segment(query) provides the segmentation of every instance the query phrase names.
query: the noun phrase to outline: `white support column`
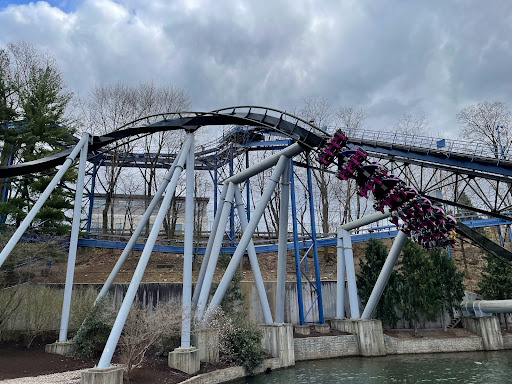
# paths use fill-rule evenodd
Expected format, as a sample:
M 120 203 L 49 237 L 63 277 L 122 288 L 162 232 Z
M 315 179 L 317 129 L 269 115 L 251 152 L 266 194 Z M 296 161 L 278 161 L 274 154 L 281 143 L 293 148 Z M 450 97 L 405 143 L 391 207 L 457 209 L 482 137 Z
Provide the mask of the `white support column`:
M 133 248 L 138 238 L 144 229 L 152 214 L 162 197 L 175 171 L 177 163 L 183 152 L 187 153 L 190 147 L 190 143 L 186 142 L 179 151 L 169 170 L 166 174 L 163 180 L 137 226 L 124 249 L 102 288 L 99 293 L 94 303 L 95 304 L 103 297 L 107 294 L 115 279 Z
M 188 151 L 181 153 L 169 186 L 161 203 L 161 205 L 141 256 L 117 316 L 97 367 L 100 368 L 108 368 L 121 334 L 123 328 L 136 295 L 140 283 L 147 265 L 155 243 L 168 210 L 182 170 L 188 154 Z M 190 147 L 190 138 L 187 139 L 184 146 Z
M 277 265 L 276 309 L 275 316 L 275 322 L 278 324 L 284 323 L 285 296 L 286 290 L 286 270 L 288 223 L 288 213 L 290 190 L 290 163 L 289 161 L 282 175 L 280 183 L 281 187 L 279 222 L 278 258 Z
M 77 179 L 71 232 L 65 286 L 60 328 L 59 337 L 59 342 L 63 342 L 67 341 L 68 326 L 70 313 L 72 291 L 78 239 L 80 228 L 81 211 L 84 186 L 85 172 L 87 160 L 88 142 L 89 137 L 88 133 L 84 133 L 81 139 L 84 139 L 84 143 L 80 155 L 79 169 Z
M 347 285 L 349 297 L 349 301 L 351 314 L 351 318 L 359 318 L 360 316 L 359 304 L 358 300 L 356 279 L 353 258 L 352 242 L 351 241 L 350 232 L 341 228 L 342 240 L 342 244 L 345 261 L 346 270 L 347 274 Z
M 400 254 L 400 253 L 407 238 L 407 235 L 401 231 L 399 231 L 395 239 L 373 289 L 361 317 L 363 319 L 370 319 L 378 303 L 387 283 Z
M 253 273 L 257 290 L 260 300 L 265 321 L 266 324 L 272 324 L 273 322 L 271 313 L 262 277 L 253 241 L 251 238 L 247 249 L 251 266 Z M 242 232 L 246 232 L 248 226 L 247 215 L 244 209 L 244 206 L 240 190 L 237 186 L 235 189 L 235 200 L 238 214 L 241 225 Z
M 342 229 L 338 227 L 337 236 L 337 267 L 336 304 L 336 318 L 341 319 L 345 318 L 345 259 L 343 253 L 343 248 Z
M 186 169 L 186 186 L 185 209 L 185 223 L 184 246 L 183 275 L 182 309 L 181 348 L 190 348 L 191 316 L 192 284 L 193 239 L 194 223 L 194 165 L 195 161 L 194 132 L 188 133 L 191 143 L 187 158 Z
M 207 305 L 208 298 L 216 267 L 224 236 L 225 230 L 233 202 L 234 192 L 236 185 L 229 182 L 224 203 L 216 232 L 215 238 L 213 242 L 210 256 L 198 300 L 195 318 L 199 319 L 202 317 Z
M 224 201 L 226 196 L 228 187 L 228 183 L 224 184 L 218 203 L 216 214 L 212 225 L 210 234 L 204 256 L 202 261 L 200 270 L 196 285 L 194 291 L 192 301 L 192 309 L 196 308 L 206 272 L 210 257 L 213 244 L 219 225 L 220 218 L 223 208 Z
M 245 252 L 261 217 L 270 198 L 275 189 L 280 177 L 289 161 L 289 158 L 282 156 L 277 163 L 272 174 L 269 179 L 260 199 L 256 206 L 254 211 L 248 224 L 247 230 L 243 234 L 223 277 L 212 299 L 208 308 L 208 312 L 211 312 L 219 306 Z
M 50 195 L 53 190 L 60 181 L 64 174 L 71 165 L 78 154 L 84 145 L 88 141 L 88 137 L 84 136 L 74 148 L 50 183 L 48 185 L 20 225 L 5 246 L 0 254 L 0 265 L 1 267 L 19 240 Z

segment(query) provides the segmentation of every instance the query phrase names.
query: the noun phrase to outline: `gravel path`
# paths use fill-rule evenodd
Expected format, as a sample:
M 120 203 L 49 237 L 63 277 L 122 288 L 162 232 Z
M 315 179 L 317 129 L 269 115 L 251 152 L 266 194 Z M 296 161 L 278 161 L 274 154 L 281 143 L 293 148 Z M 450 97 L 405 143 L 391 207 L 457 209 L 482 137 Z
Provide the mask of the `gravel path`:
M 1 384 L 80 384 L 80 372 L 84 370 L 74 370 L 76 371 L 71 371 L 38 376 L 34 377 L 27 377 L 5 380 L 0 381 Z

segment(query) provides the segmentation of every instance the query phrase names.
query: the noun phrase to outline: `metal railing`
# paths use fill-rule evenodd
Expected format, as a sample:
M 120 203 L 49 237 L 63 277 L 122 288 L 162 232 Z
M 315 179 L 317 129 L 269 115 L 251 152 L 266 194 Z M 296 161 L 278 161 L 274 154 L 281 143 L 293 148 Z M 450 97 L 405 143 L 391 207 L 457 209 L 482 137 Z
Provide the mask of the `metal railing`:
M 420 148 L 428 152 L 433 151 L 437 153 L 444 153 L 448 158 L 455 153 L 465 155 L 471 157 L 471 162 L 476 158 L 492 159 L 497 161 L 498 165 L 500 161 L 510 159 L 512 151 L 510 147 L 503 148 L 503 155 L 498 145 L 493 145 L 489 143 L 439 138 L 417 135 L 402 134 L 397 132 L 375 131 L 364 129 L 349 128 L 345 130 L 347 135 L 352 141 L 369 142 L 373 142 L 377 145 L 394 147 L 392 146 L 397 145 L 413 148 Z

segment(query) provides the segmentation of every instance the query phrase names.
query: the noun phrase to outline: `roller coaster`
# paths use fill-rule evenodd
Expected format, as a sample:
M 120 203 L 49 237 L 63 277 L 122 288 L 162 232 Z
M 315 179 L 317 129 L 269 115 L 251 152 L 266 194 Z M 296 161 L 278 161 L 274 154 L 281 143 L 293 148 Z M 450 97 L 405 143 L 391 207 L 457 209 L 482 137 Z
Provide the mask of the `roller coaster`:
M 507 214 L 512 204 L 509 199 L 512 182 L 512 164 L 508 155 L 479 144 L 350 129 L 338 130 L 331 134 L 326 129 L 282 111 L 264 107 L 238 106 L 207 112 L 176 112 L 149 116 L 130 123 L 102 136 L 83 135 L 74 146 L 46 158 L 0 168 L 0 178 L 13 178 L 59 167 L 54 177 L 0 254 L 1 266 L 66 171 L 80 154 L 69 254 L 59 341 L 67 341 L 69 315 L 77 245 L 89 246 L 91 239 L 78 239 L 87 162 L 106 165 L 112 160 L 108 147 L 124 140 L 134 140 L 163 131 L 183 131 L 187 135 L 178 153 L 159 156 L 151 160 L 167 173 L 129 241 L 121 244 L 123 251 L 98 296 L 98 300 L 107 293 L 131 250 L 139 246 L 142 253 L 99 363 L 98 368 L 108 367 L 151 254 L 155 249 L 161 227 L 182 171 L 186 174 L 185 225 L 183 248 L 173 250 L 184 254 L 181 348 L 190 348 L 191 310 L 202 325 L 220 304 L 242 258 L 248 255 L 266 323 L 285 323 L 285 289 L 287 249 L 294 249 L 297 280 L 299 319 L 302 325 L 311 309 L 304 313 L 302 298 L 302 264 L 312 249 L 315 277 L 316 300 L 319 323 L 324 323 L 317 246 L 337 245 L 337 273 L 336 318 L 345 318 L 345 287 L 348 291 L 351 318 L 370 318 L 407 236 L 427 249 L 453 246 L 457 233 L 496 256 L 512 263 L 512 253 L 506 250 L 500 231 L 501 245 L 470 229 L 482 224 L 508 227 L 512 220 Z M 371 200 L 375 212 L 340 226 L 336 237 L 317 239 L 311 174 L 312 170 L 332 174 L 341 182 L 355 182 L 359 197 Z M 380 277 L 362 314 L 360 315 L 351 245 L 361 233 L 350 235 L 356 229 L 367 232 L 367 237 L 397 236 Z M 278 237 L 273 249 L 278 251 L 276 306 L 272 317 L 256 254 L 270 251 L 254 246 L 253 235 L 278 184 L 280 196 Z M 216 170 L 213 178 L 215 215 L 208 243 L 197 252 L 203 254 L 199 277 L 192 296 L 192 280 L 194 197 L 194 170 L 212 170 Z M 310 241 L 299 241 L 294 186 L 294 157 L 303 156 L 304 162 L 296 161 L 295 166 L 306 167 L 310 215 Z M 219 254 L 227 250 L 224 239 L 227 223 L 237 210 L 241 235 L 230 248 L 231 259 L 212 298 L 208 301 Z M 269 149 L 263 137 L 268 134 L 280 137 L 272 148 L 275 152 L 235 174 L 232 159 L 246 153 L 248 147 Z M 250 178 L 267 170 L 272 172 L 252 213 L 244 203 L 241 190 Z M 237 126 L 208 148 L 195 148 L 195 131 L 208 126 Z M 470 210 L 486 217 L 461 224 L 443 209 L 442 204 Z M 156 206 L 160 205 L 153 227 L 142 245 L 136 243 Z M 149 155 L 126 154 L 123 166 L 139 166 Z M 459 203 L 460 193 L 471 190 L 477 201 L 474 207 Z M 387 218 L 392 225 L 372 229 L 371 224 Z M 440 196 L 433 193 L 447 187 L 453 190 L 453 196 Z M 290 199 L 293 242 L 288 241 Z M 226 165 L 231 166 L 229 175 L 219 175 L 216 171 Z M 219 184 L 223 190 L 217 197 Z M 301 259 L 299 249 L 305 250 Z

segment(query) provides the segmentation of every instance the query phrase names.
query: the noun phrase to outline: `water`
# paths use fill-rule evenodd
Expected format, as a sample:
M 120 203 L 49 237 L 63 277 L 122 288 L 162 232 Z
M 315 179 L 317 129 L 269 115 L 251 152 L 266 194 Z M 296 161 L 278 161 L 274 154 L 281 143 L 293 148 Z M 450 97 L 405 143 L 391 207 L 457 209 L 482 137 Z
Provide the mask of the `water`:
M 269 384 L 273 383 L 286 384 L 303 384 L 366 383 L 462 383 L 476 384 L 512 383 L 512 351 L 499 351 L 495 352 L 472 352 L 437 354 L 401 355 L 367 358 L 358 357 L 302 362 L 297 363 L 295 367 L 276 371 L 250 378 L 239 380 L 235 384 Z

